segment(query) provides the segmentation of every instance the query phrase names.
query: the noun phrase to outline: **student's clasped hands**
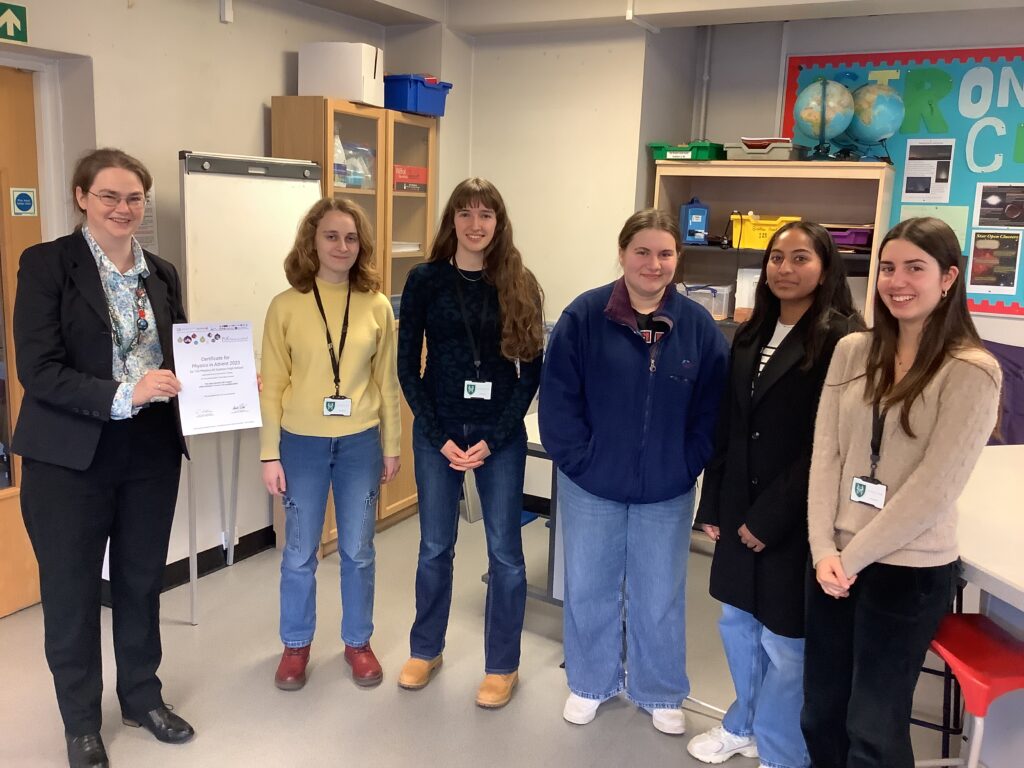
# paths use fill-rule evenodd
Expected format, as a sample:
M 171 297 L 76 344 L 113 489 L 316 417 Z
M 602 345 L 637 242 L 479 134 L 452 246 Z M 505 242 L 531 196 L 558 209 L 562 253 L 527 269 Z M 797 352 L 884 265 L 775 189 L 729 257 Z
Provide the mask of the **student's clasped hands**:
M 837 599 L 849 596 L 849 589 L 856 580 L 857 576 L 847 577 L 843 568 L 840 557 L 836 554 L 822 558 L 815 567 L 817 580 L 825 593 Z
M 463 452 L 452 440 L 448 440 L 439 451 L 449 460 L 450 467 L 458 471 L 463 471 L 474 469 L 483 465 L 485 459 L 491 455 L 490 448 L 483 439 Z

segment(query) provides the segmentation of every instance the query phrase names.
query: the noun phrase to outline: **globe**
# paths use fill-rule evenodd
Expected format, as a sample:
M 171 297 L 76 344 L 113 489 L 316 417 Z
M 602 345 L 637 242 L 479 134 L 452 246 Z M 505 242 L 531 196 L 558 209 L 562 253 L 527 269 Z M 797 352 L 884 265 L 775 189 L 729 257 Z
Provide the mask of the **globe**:
M 797 97 L 794 107 L 794 116 L 797 127 L 805 134 L 823 143 L 845 132 L 854 117 L 854 101 L 849 89 L 836 81 L 819 79 L 802 90 Z M 824 89 L 824 126 L 822 126 L 822 99 Z
M 848 137 L 859 144 L 870 145 L 879 144 L 896 134 L 902 124 L 905 114 L 904 102 L 898 92 L 884 84 L 870 83 L 857 88 L 853 93 L 854 115 L 846 131 Z

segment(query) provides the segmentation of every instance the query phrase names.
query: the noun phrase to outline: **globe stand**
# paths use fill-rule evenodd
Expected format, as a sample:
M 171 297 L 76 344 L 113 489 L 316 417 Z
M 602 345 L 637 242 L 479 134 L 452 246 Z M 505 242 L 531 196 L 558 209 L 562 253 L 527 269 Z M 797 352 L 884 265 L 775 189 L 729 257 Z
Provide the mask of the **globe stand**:
M 826 99 L 828 81 L 824 78 L 818 78 L 821 85 L 820 110 L 818 142 L 809 155 L 808 159 L 813 161 L 832 160 L 831 151 L 831 146 L 826 137 L 826 127 L 827 105 Z

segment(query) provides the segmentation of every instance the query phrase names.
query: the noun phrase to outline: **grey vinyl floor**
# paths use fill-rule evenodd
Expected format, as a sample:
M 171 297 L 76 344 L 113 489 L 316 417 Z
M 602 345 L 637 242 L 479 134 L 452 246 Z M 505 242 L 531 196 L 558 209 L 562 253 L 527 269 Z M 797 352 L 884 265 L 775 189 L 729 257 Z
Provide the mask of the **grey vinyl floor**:
M 522 649 L 521 682 L 512 702 L 503 710 L 487 711 L 474 706 L 475 691 L 483 674 L 482 621 L 486 559 L 482 524 L 461 523 L 453 603 L 443 669 L 428 687 L 415 693 L 398 689 L 395 680 L 408 652 L 418 534 L 416 517 L 379 533 L 374 646 L 386 673 L 382 686 L 368 690 L 357 688 L 348 675 L 339 638 L 338 556 L 323 561 L 318 574 L 318 628 L 313 647 L 309 682 L 303 691 L 285 693 L 273 688 L 273 676 L 280 651 L 277 630 L 278 554 L 268 551 L 201 579 L 199 625 L 190 626 L 187 586 L 165 593 L 162 605 L 164 697 L 197 728 L 197 738 L 182 747 L 159 744 L 146 732 L 121 725 L 115 694 L 109 610 L 103 609 L 105 684 L 102 734 L 114 768 L 273 766 L 282 768 L 332 766 L 485 768 L 561 766 L 699 766 L 685 751 L 686 740 L 716 723 L 699 705 L 687 706 L 688 735 L 673 738 L 654 730 L 649 716 L 622 699 L 605 703 L 592 724 L 580 728 L 562 721 L 561 711 L 567 691 L 561 663 L 561 609 L 535 600 L 528 601 Z M 41 611 L 37 605 L 0 621 L 0 767 L 37 768 L 66 765 L 62 729 L 43 652 Z M 688 666 L 695 698 L 724 709 L 731 701 L 732 689 L 717 633 L 718 605 L 706 593 L 710 557 L 696 552 L 690 559 L 688 593 Z M 548 534 L 541 519 L 523 528 L 530 583 L 545 584 Z M 939 684 L 925 679 L 918 690 L 919 709 L 933 717 L 938 710 Z M 938 755 L 937 736 L 914 728 L 918 757 Z M 732 768 L 757 768 L 757 760 L 735 757 L 727 764 Z

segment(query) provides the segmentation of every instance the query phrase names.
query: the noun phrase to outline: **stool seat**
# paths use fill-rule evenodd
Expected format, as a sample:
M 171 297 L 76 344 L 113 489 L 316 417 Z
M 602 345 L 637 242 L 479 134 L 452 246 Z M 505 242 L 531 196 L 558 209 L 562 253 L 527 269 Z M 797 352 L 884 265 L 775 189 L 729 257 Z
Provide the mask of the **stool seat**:
M 930 648 L 949 665 L 962 690 L 967 711 L 977 717 L 984 717 L 991 703 L 1004 694 L 1024 688 L 1024 641 L 1015 638 L 986 616 L 978 614 L 949 614 L 943 620 Z

